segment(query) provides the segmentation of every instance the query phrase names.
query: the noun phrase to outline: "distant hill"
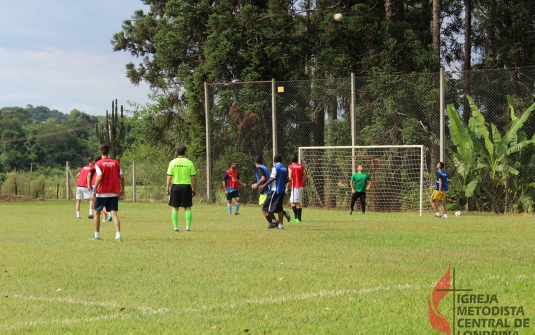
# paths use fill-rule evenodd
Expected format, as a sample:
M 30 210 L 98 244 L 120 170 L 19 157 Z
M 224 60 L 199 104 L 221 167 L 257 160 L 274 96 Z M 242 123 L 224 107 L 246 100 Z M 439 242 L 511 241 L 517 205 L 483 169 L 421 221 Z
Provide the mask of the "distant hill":
M 27 105 L 26 109 L 30 114 L 32 119 L 43 122 L 51 118 L 55 118 L 61 123 L 65 122 L 68 118 L 68 115 L 59 111 L 55 110 L 51 110 L 47 107 L 43 106 L 39 106 L 35 107 L 31 105 Z

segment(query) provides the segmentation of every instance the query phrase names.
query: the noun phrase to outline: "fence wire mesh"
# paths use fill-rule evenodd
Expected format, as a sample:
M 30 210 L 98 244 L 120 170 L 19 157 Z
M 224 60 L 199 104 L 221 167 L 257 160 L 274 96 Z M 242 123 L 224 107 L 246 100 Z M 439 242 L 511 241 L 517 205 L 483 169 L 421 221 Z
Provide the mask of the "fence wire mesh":
M 288 157 L 301 146 L 368 145 L 424 145 L 426 149 L 426 165 L 427 179 L 430 184 L 436 163 L 443 158 L 452 181 L 451 206 L 461 209 L 502 212 L 531 212 L 535 191 L 530 184 L 535 156 L 533 145 L 516 154 L 506 157 L 506 165 L 515 167 L 521 173 L 502 176 L 502 181 L 495 181 L 492 189 L 485 188 L 485 178 L 493 171 L 484 171 L 478 188 L 472 196 L 459 180 L 461 178 L 454 160 L 456 150 L 451 140 L 450 125 L 447 116 L 441 121 L 441 109 L 450 104 L 458 110 L 467 125 L 471 115 L 466 96 L 470 96 L 481 110 L 489 127 L 494 124 L 501 137 L 510 129 L 512 122 L 507 96 L 511 97 L 517 118 L 534 102 L 535 78 L 535 67 L 470 71 L 464 78 L 462 73 L 445 71 L 443 78 L 439 73 L 407 74 L 367 77 L 302 81 L 218 84 L 209 84 L 206 94 L 211 104 L 207 110 L 212 127 L 209 143 L 212 153 L 210 171 L 211 186 L 214 191 L 220 188 L 222 174 L 230 161 L 240 159 L 242 178 L 250 182 L 254 180 L 252 157 L 262 155 L 269 166 L 275 150 L 288 164 Z M 529 140 L 535 132 L 535 117 L 531 114 L 521 130 Z M 257 195 L 245 190 L 245 203 L 254 203 Z M 230 88 L 237 92 L 244 90 L 255 94 L 221 94 Z M 211 195 L 210 201 L 222 201 L 222 190 Z M 243 116 L 232 122 L 237 109 Z M 271 125 L 273 109 L 276 126 Z M 234 149 L 245 144 L 246 150 Z M 441 149 L 441 133 L 444 141 Z M 223 138 L 220 133 L 228 134 Z
M 339 78 L 277 82 L 273 81 L 242 83 L 214 83 L 206 85 L 206 106 L 210 128 L 208 146 L 211 153 L 209 167 L 203 162 L 194 162 L 197 168 L 200 194 L 197 201 L 224 201 L 224 193 L 221 187 L 222 177 L 231 161 L 237 162 L 241 179 L 249 185 L 255 180 L 252 159 L 260 154 L 270 167 L 274 153 L 281 154 L 285 164 L 289 163 L 289 156 L 304 146 L 389 145 L 424 145 L 426 149 L 426 170 L 429 183 L 442 152 L 450 178 L 449 204 L 452 208 L 500 212 L 532 212 L 535 196 L 534 170 L 535 164 L 535 146 L 532 140 L 535 133 L 535 114 L 530 114 L 519 131 L 513 126 L 512 114 L 518 119 L 535 101 L 535 66 L 530 67 L 471 71 L 466 74 L 446 71 L 443 78 L 437 73 L 410 74 L 353 78 Z M 483 157 L 481 153 L 474 153 L 481 167 L 464 176 L 457 159 L 448 116 L 441 122 L 441 92 L 444 104 L 454 106 L 467 126 L 472 114 L 467 97 L 471 97 L 481 112 L 495 149 L 493 160 Z M 43 177 L 35 174 L 15 172 L 0 175 L 1 194 L 18 194 L 34 198 L 65 199 L 67 192 L 65 175 Z M 135 179 L 136 201 L 167 201 L 164 192 L 166 166 L 155 166 L 142 162 L 136 163 L 135 176 L 130 162 L 123 162 L 127 191 L 127 200 L 133 200 L 132 192 Z M 505 144 L 497 142 L 514 129 L 514 143 L 523 143 L 522 150 L 514 150 L 498 156 L 498 149 Z M 258 194 L 248 187 L 241 189 L 243 203 L 256 203 Z M 71 162 L 71 170 L 77 171 L 85 162 Z M 70 198 L 74 198 L 74 181 L 71 181 Z M 440 136 L 442 132 L 445 140 L 441 149 Z M 512 113 L 508 103 L 508 95 L 514 108 Z M 477 180 L 477 185 L 469 184 L 469 180 Z

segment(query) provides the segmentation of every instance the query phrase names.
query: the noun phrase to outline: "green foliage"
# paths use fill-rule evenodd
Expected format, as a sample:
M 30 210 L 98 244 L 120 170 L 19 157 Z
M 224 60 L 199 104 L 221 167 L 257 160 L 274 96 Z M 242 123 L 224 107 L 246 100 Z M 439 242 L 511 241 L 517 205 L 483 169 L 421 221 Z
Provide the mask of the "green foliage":
M 468 97 L 472 114 L 467 126 L 453 105 L 448 105 L 448 115 L 451 121 L 451 137 L 456 149 L 453 158 L 457 172 L 455 184 L 464 191 L 464 197 L 468 199 L 476 195 L 482 198 L 489 197 L 491 210 L 498 212 L 503 198 L 506 204 L 512 190 L 514 197 L 518 198 L 515 191 L 510 188 L 511 183 L 515 184 L 515 180 L 519 177 L 519 164 L 517 159 L 535 143 L 535 139 L 528 139 L 522 129 L 524 124 L 535 108 L 534 103 L 519 116 L 516 115 L 511 98 L 508 98 L 511 122 L 509 127 L 502 135 L 494 123 L 488 123 L 483 115 L 472 99 Z M 509 211 L 506 206 L 505 211 Z
M 379 69 L 389 73 L 396 71 L 428 71 L 438 68 L 438 61 L 426 47 L 431 41 L 425 21 L 430 12 L 428 6 L 414 10 L 418 5 L 408 4 L 407 10 L 399 11 L 399 21 L 384 22 L 384 13 L 372 0 L 356 4 L 351 1 L 324 1 L 315 3 L 313 9 L 308 1 L 297 5 L 287 1 L 258 1 L 247 3 L 228 1 L 210 3 L 187 0 L 164 1 L 147 1 L 151 6 L 148 12 L 136 11 L 130 20 L 123 21 L 122 31 L 115 34 L 112 40 L 114 51 L 126 51 L 144 60 L 139 65 L 127 64 L 127 77 L 135 84 L 145 80 L 156 93 L 154 106 L 138 108 L 139 121 L 146 117 L 148 122 L 156 122 L 157 126 L 148 132 L 154 145 L 172 147 L 176 139 L 187 144 L 192 159 L 200 161 L 205 158 L 204 82 L 225 82 L 267 80 L 274 78 L 278 81 L 301 79 L 331 79 L 335 77 L 347 77 L 349 73 L 366 74 Z M 286 148 L 286 143 L 325 145 L 323 114 L 328 114 L 329 122 L 337 119 L 335 104 L 337 95 L 333 87 L 317 90 L 318 97 L 312 97 L 316 110 L 310 109 L 310 101 L 292 101 L 288 94 L 282 103 L 287 112 L 287 118 L 281 118 L 280 125 L 297 125 L 295 131 L 280 140 L 282 155 L 292 153 L 296 148 Z M 213 134 L 218 142 L 217 136 L 235 136 L 235 145 L 240 151 L 245 144 L 248 155 L 264 154 L 271 141 L 269 127 L 270 116 L 261 105 L 271 105 L 269 98 L 244 90 L 253 99 L 251 103 L 235 102 L 243 117 L 230 121 L 240 127 L 245 120 L 257 119 L 249 128 L 268 126 L 268 133 L 259 129 L 255 138 L 249 138 L 251 133 L 233 134 Z M 345 16 L 342 22 L 334 22 L 331 15 L 341 11 Z M 158 119 L 171 119 L 178 116 L 181 122 L 160 123 Z M 333 141 L 339 142 L 348 135 L 340 132 Z M 306 127 L 312 124 L 315 129 L 312 135 Z M 230 106 L 216 113 L 229 113 Z M 165 134 L 160 139 L 150 134 Z M 169 133 L 178 134 L 172 141 Z M 407 134 L 407 138 L 413 138 L 412 134 Z
M 21 171 L 35 171 L 41 168 L 49 167 L 56 168 L 63 167 L 66 161 L 85 161 L 88 156 L 94 154 L 98 148 L 91 137 L 94 136 L 93 127 L 98 118 L 73 109 L 68 116 L 55 110 L 50 110 L 44 106 L 34 107 L 29 104 L 26 109 L 15 107 L 5 107 L 0 109 L 0 171 L 9 172 L 14 170 Z
M 4 182 L 3 180 L 1 192 L 3 194 L 12 194 L 17 195 L 18 193 L 18 188 L 17 184 L 18 174 L 17 172 L 10 172 L 12 173 L 7 173 Z
M 40 175 L 30 182 L 30 196 L 33 198 L 45 198 L 46 194 L 47 186 L 47 181 L 45 176 L 44 175 Z
M 28 104 L 26 109 L 34 120 L 45 122 L 51 118 L 55 118 L 60 122 L 66 122 L 69 116 L 65 114 L 56 110 L 51 110 L 47 107 L 43 106 L 32 107 L 34 106 Z

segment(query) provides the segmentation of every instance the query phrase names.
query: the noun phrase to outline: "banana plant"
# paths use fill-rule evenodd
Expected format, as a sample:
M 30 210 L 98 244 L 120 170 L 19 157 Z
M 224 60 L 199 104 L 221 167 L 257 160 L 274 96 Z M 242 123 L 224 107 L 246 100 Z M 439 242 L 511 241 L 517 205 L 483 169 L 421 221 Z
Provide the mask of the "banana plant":
M 494 124 L 486 122 L 483 115 L 472 99 L 468 97 L 472 116 L 466 125 L 453 105 L 447 105 L 448 116 L 451 122 L 451 136 L 456 149 L 453 160 L 459 177 L 459 183 L 467 198 L 471 197 L 479 190 L 481 194 L 486 193 L 491 195 L 492 210 L 499 212 L 499 200 L 502 189 L 506 191 L 509 178 L 518 175 L 519 171 L 514 166 L 513 155 L 520 152 L 526 147 L 535 143 L 535 136 L 529 140 L 521 128 L 535 108 L 535 104 L 532 105 L 517 118 L 510 96 L 507 97 L 511 118 L 511 124 L 503 136 Z
M 123 106 L 120 107 L 121 112 L 119 117 L 117 99 L 114 102 L 112 99 L 111 118 L 110 118 L 109 114 L 107 109 L 104 124 L 96 124 L 96 134 L 99 144 L 108 143 L 110 147 L 110 156 L 119 160 L 124 152 L 125 127 L 123 121 Z

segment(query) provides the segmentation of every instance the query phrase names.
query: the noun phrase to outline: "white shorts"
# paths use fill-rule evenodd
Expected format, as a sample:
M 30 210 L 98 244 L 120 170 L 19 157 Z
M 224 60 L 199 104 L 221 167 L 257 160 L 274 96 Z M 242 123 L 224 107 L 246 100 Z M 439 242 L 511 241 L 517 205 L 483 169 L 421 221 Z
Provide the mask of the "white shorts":
M 92 192 L 87 189 L 89 188 L 85 187 L 77 187 L 76 192 L 76 200 L 86 200 L 91 199 L 92 195 Z
M 303 194 L 304 187 L 298 187 L 296 188 L 291 188 L 290 198 L 289 198 L 291 203 L 301 203 L 302 198 Z

